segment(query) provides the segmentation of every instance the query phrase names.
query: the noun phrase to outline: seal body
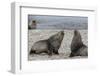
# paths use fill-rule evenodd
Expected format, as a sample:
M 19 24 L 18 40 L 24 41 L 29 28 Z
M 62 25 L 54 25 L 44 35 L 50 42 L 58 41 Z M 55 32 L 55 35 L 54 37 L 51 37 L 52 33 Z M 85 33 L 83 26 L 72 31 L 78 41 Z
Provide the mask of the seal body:
M 34 19 L 31 24 L 32 25 L 28 25 L 28 29 L 36 29 L 37 25 L 36 21 Z
M 46 53 L 50 54 L 50 52 L 48 48 L 48 41 L 46 40 L 41 40 L 37 42 L 32 46 L 30 53 L 31 54 L 35 54 Z
M 31 49 L 30 54 L 34 54 L 47 53 L 49 55 L 55 54 L 59 54 L 58 51 L 59 47 L 60 48 L 62 40 L 63 40 L 64 35 L 64 31 L 61 31 L 56 34 L 45 40 L 42 40 L 35 42 Z
M 70 57 L 77 56 L 88 56 L 88 47 L 84 44 L 83 44 L 81 36 L 79 31 L 75 30 L 74 29 L 74 34 L 71 44 L 71 52 Z
M 59 52 L 58 51 L 61 45 L 61 43 L 63 39 L 64 35 L 64 31 L 61 31 L 56 34 L 52 36 L 48 39 L 49 45 L 49 49 L 53 51 L 51 52 L 54 54 L 59 54 Z

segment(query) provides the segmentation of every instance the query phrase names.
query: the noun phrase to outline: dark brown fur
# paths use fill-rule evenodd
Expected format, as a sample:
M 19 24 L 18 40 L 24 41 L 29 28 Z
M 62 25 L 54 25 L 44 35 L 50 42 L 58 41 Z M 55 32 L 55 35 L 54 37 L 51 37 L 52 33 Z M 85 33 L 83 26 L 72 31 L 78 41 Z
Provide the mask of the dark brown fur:
M 81 36 L 79 31 L 75 30 L 74 29 L 74 34 L 71 44 L 71 52 L 70 57 L 77 56 L 87 56 L 87 46 L 83 44 Z
M 30 54 L 36 54 L 43 53 L 47 53 L 48 55 L 52 55 L 54 53 L 55 54 L 59 54 L 58 51 L 59 47 L 60 48 L 62 40 L 63 40 L 64 35 L 64 31 L 61 31 L 56 34 L 52 36 L 48 39 L 46 40 L 42 40 L 38 41 L 35 43 L 34 44 L 31 49 Z
M 64 35 L 64 31 L 61 31 L 59 32 L 55 35 L 51 36 L 48 40 L 49 44 L 49 49 L 53 51 L 52 53 L 57 54 L 59 54 L 58 49 L 60 48 L 62 40 L 63 40 Z

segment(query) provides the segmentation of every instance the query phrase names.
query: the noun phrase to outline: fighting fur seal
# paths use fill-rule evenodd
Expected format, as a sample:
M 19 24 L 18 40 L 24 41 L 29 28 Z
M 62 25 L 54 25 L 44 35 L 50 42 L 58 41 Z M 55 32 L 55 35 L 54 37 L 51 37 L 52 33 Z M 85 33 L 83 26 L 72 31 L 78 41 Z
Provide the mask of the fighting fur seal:
M 47 53 L 49 55 L 55 54 L 59 54 L 58 51 L 59 47 L 60 48 L 62 40 L 63 40 L 64 35 L 64 31 L 61 31 L 56 34 L 52 36 L 45 40 L 42 40 L 35 42 L 31 49 L 30 54 L 34 54 Z
M 88 47 L 84 44 L 83 44 L 81 36 L 79 31 L 75 30 L 74 29 L 74 34 L 71 44 L 71 52 L 70 57 L 79 56 L 88 56 Z

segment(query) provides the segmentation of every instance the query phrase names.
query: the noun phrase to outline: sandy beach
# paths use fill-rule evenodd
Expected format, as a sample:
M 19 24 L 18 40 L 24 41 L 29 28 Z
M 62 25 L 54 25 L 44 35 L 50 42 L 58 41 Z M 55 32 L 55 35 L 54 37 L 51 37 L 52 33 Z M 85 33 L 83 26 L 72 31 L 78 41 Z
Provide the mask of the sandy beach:
M 59 51 L 59 55 L 54 55 L 50 56 L 44 53 L 42 53 L 38 55 L 34 54 L 35 55 L 29 55 L 28 53 L 28 58 L 29 61 L 36 60 L 49 60 L 64 59 L 68 59 L 71 52 L 70 50 L 70 46 L 73 36 L 73 30 L 64 30 L 65 35 L 64 36 L 61 46 L 58 51 Z M 51 36 L 55 34 L 61 30 L 29 30 L 28 33 L 28 52 L 29 53 L 32 46 L 33 44 L 34 46 L 34 43 L 40 40 L 44 40 L 49 38 Z M 80 34 L 81 34 L 83 43 L 88 46 L 88 31 L 86 30 L 79 30 Z M 74 57 L 77 58 L 88 58 L 86 57 Z

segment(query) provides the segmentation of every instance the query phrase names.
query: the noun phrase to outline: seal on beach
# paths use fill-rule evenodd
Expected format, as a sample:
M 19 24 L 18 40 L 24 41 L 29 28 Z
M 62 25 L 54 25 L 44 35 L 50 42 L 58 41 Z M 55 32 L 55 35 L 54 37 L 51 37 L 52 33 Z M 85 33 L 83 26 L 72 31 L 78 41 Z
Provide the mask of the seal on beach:
M 70 57 L 79 56 L 88 56 L 88 47 L 84 44 L 83 44 L 80 32 L 76 30 L 74 30 L 74 34 L 71 44 L 71 52 Z
M 53 35 L 47 39 L 46 40 L 42 40 L 35 42 L 31 49 L 30 54 L 30 55 L 33 54 L 48 53 L 46 54 L 50 55 L 55 54 L 59 54 L 58 51 L 59 47 L 60 48 L 62 40 L 63 40 L 64 35 L 64 31 L 61 31 L 57 33 L 58 34 Z
M 33 20 L 31 24 L 32 25 L 28 25 L 28 29 L 36 29 L 37 24 L 35 20 Z
M 59 52 L 58 51 L 61 45 L 61 43 L 63 39 L 64 35 L 64 31 L 61 31 L 56 34 L 52 36 L 48 39 L 49 45 L 49 49 L 53 51 L 51 52 L 55 54 L 59 54 Z

